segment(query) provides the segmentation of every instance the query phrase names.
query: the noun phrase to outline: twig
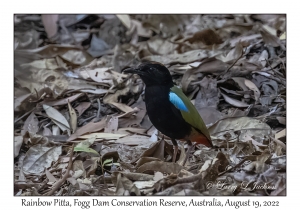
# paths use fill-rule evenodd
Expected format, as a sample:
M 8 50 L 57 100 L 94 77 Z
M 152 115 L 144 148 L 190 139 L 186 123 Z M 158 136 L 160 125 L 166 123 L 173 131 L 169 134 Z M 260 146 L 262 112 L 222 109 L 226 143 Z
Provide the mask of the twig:
M 93 115 L 81 121 L 79 125 L 82 126 L 80 125 L 84 125 L 82 124 L 89 120 L 94 118 L 98 115 Z
M 229 171 L 230 171 L 242 165 L 247 159 L 248 158 L 244 158 L 243 160 L 238 163 L 238 164 L 233 167 L 226 170 L 218 174 L 218 176 L 220 176 L 228 172 Z
M 98 108 L 97 115 L 97 119 L 99 119 L 100 114 L 100 110 L 101 106 L 99 98 L 97 98 Z
M 230 67 L 228 67 L 226 71 L 225 70 L 224 75 L 236 64 L 239 59 L 241 59 L 244 54 L 244 50 L 243 49 L 241 54 Z
M 34 107 L 33 109 L 27 112 L 13 122 L 16 123 L 19 121 L 19 120 L 28 115 L 32 113 L 30 112 L 32 112 L 37 108 Z
M 69 173 L 71 169 L 73 161 L 72 161 L 74 150 L 75 144 L 73 144 L 71 150 L 71 151 L 68 167 L 65 174 L 64 175 L 60 180 L 56 182 L 52 189 L 47 193 L 46 193 L 42 195 L 49 196 L 53 195 L 56 190 L 65 182 L 69 175 Z
M 100 157 L 100 160 L 102 172 L 104 185 L 105 188 L 108 188 L 104 177 L 104 167 L 103 169 L 104 166 L 103 165 L 101 151 L 99 153 Z

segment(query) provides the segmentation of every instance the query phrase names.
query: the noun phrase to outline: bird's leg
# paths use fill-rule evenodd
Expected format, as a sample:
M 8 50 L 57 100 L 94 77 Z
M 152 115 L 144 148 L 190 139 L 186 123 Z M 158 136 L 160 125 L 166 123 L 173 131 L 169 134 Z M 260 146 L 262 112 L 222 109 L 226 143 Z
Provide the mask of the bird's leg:
M 177 161 L 176 160 L 176 158 L 178 150 L 178 144 L 176 140 L 175 139 L 171 139 L 171 140 L 173 144 L 174 151 L 172 161 L 173 162 Z
M 187 140 L 188 145 L 188 149 L 186 153 L 186 156 L 184 160 L 183 165 L 184 166 L 188 158 L 193 147 L 194 146 L 190 140 Z

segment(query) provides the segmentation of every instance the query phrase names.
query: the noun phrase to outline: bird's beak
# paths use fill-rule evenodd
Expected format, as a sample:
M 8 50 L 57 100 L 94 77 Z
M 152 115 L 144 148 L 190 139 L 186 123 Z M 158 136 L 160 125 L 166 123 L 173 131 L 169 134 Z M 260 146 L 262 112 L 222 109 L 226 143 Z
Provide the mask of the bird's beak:
M 140 70 L 139 68 L 133 69 L 135 68 L 129 68 L 127 69 L 126 69 L 122 72 L 127 73 L 132 73 L 140 75 L 144 75 L 145 74 L 141 71 Z

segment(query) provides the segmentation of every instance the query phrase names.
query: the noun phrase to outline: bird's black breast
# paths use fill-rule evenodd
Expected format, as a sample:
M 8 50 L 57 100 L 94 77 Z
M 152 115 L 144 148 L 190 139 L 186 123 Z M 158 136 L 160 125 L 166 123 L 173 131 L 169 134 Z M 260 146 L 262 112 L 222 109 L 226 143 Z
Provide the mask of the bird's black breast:
M 165 86 L 158 86 L 154 86 L 146 87 L 145 92 L 145 100 L 147 112 L 150 120 L 156 129 L 157 129 L 165 135 L 171 138 L 178 139 L 182 139 L 191 132 L 191 126 L 187 123 L 185 121 L 181 115 L 180 111 L 170 102 L 169 97 L 170 88 Z

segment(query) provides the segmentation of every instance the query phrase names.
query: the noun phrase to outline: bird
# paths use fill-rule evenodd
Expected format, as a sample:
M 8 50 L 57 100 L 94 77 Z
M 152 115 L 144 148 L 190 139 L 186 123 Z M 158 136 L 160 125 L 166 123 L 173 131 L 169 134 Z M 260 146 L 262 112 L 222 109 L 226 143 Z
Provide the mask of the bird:
M 128 68 L 123 71 L 125 73 L 131 73 L 139 75 L 142 80 L 145 84 L 145 91 L 144 89 L 146 110 L 150 120 L 154 127 L 164 135 L 170 138 L 174 147 L 174 151 L 172 161 L 175 162 L 178 150 L 178 144 L 176 140 L 185 140 L 188 144 L 188 149 L 183 164 L 184 166 L 190 153 L 194 145 L 192 142 L 196 144 L 202 144 L 208 147 L 213 147 L 213 146 L 209 132 L 203 120 L 195 107 L 179 87 L 176 86 L 172 79 L 170 72 L 163 64 L 153 61 L 149 61 L 140 64 L 138 67 L 132 68 Z

